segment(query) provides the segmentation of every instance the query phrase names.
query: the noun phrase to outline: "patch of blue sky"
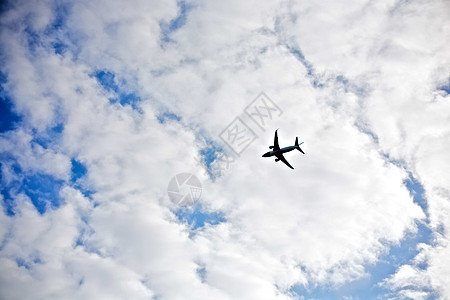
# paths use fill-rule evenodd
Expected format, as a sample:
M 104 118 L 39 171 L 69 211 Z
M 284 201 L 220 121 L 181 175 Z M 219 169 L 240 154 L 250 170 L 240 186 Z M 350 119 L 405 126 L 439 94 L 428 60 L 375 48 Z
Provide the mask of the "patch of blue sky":
M 53 21 L 49 24 L 44 32 L 44 36 L 52 41 L 50 44 L 56 54 L 62 55 L 70 48 L 66 42 L 64 33 L 64 27 L 71 8 L 71 4 L 67 2 L 66 3 L 55 1 L 57 2 L 52 3 L 53 7 L 53 14 L 54 18 Z
M 58 143 L 59 139 L 62 137 L 62 133 L 64 129 L 64 125 L 63 123 L 59 123 L 59 124 L 49 127 L 44 131 L 40 132 L 36 132 L 38 131 L 34 129 L 32 131 L 33 137 L 32 142 L 33 142 L 41 146 L 45 149 L 49 148 L 54 144 Z
M 23 29 L 28 47 L 28 49 L 32 54 L 36 54 L 36 49 L 43 48 L 52 47 L 56 53 L 61 54 L 68 48 L 61 38 L 58 38 L 63 35 L 60 32 L 64 26 L 72 4 L 55 1 L 52 3 L 53 7 L 52 12 L 53 21 L 43 30 L 36 30 L 33 24 L 33 18 L 26 18 L 24 24 L 20 24 Z M 14 5 L 12 1 L 0 1 L 0 13 L 10 8 Z
M 202 132 L 196 137 L 201 146 L 199 152 L 201 160 L 200 163 L 205 167 L 209 176 L 213 181 L 218 171 L 213 169 L 213 163 L 224 155 L 224 149 L 217 143 L 206 134 Z
M 305 288 L 302 286 L 294 286 L 290 291 L 307 298 L 324 299 L 341 299 L 344 297 L 353 297 L 353 299 L 384 299 L 388 291 L 378 284 L 384 279 L 389 277 L 395 273 L 399 266 L 410 263 L 413 258 L 420 252 L 417 248 L 419 243 L 431 243 L 432 239 L 432 232 L 426 223 L 417 223 L 417 233 L 407 233 L 403 240 L 397 245 L 391 246 L 386 254 L 381 256 L 376 264 L 366 266 L 366 271 L 369 275 L 357 280 L 350 282 L 339 287 L 327 286 L 320 286 L 312 288 Z M 413 197 L 415 203 L 421 206 L 425 213 L 427 208 L 423 186 L 411 176 L 404 183 Z M 416 265 L 420 268 L 425 268 L 427 265 Z
M 162 124 L 163 124 L 169 121 L 174 121 L 178 122 L 181 121 L 182 118 L 178 115 L 174 113 L 170 112 L 163 112 L 165 113 L 160 113 L 157 117 L 158 121 Z
M 23 171 L 22 169 L 11 153 L 0 153 L 0 190 L 3 200 L 3 207 L 7 215 L 15 215 L 15 198 L 18 194 L 23 193 L 27 195 L 37 210 L 42 214 L 50 208 L 57 208 L 62 204 L 59 195 L 60 190 L 65 182 L 50 175 L 38 173 L 31 173 Z M 76 188 L 86 197 L 90 198 L 94 192 L 84 186 L 84 182 L 79 180 L 87 174 L 86 166 L 72 158 L 72 168 L 71 185 Z
M 75 247 L 79 246 L 83 246 L 85 245 L 83 236 L 83 232 L 82 230 L 80 236 L 76 239 L 74 247 L 75 245 Z
M 11 101 L 6 97 L 0 96 L 0 133 L 8 131 L 15 129 L 20 121 L 21 121 L 21 117 L 14 112 Z
M 342 75 L 338 75 L 334 77 L 321 78 L 315 71 L 313 66 L 305 57 L 301 50 L 295 47 L 290 46 L 286 45 L 291 54 L 299 61 L 301 62 L 306 69 L 307 75 L 310 79 L 312 85 L 317 88 L 322 88 L 329 81 L 330 81 L 338 85 L 342 86 L 345 92 L 352 92 L 361 97 L 368 95 L 368 91 L 366 86 L 359 86 L 349 81 L 349 79 Z
M 55 54 L 63 55 L 68 49 L 68 45 L 60 41 L 55 41 L 57 42 L 52 42 L 52 46 L 54 50 Z
M 31 269 L 32 266 L 36 264 L 40 264 L 41 262 L 41 261 L 38 257 L 34 257 L 36 258 L 30 259 L 16 258 L 16 263 L 18 267 L 23 267 L 27 269 Z
M 323 285 L 315 287 L 310 287 L 306 288 L 302 286 L 293 286 L 290 291 L 307 299 L 342 299 L 346 297 L 354 299 L 384 299 L 386 294 L 388 291 L 378 284 L 384 279 L 395 273 L 400 264 L 401 261 L 405 261 L 408 259 L 402 257 L 404 254 L 404 249 L 415 243 L 407 240 L 398 247 L 391 248 L 388 254 L 380 258 L 379 262 L 372 266 L 366 266 L 367 275 L 357 280 L 349 282 L 341 286 L 336 287 L 329 285 Z M 411 252 L 408 248 L 406 252 Z M 409 260 L 412 256 L 408 255 Z
M 97 80 L 106 91 L 112 91 L 116 93 L 120 90 L 115 80 L 115 76 L 116 75 L 111 72 L 102 70 L 94 73 L 93 74 Z
M 427 215 L 428 215 L 428 206 L 425 197 L 425 191 L 422 185 L 410 174 L 408 179 L 404 181 L 404 183 L 413 198 L 413 201 L 420 206 Z
M 7 78 L 3 72 L 0 72 L 0 133 L 8 131 L 15 129 L 20 122 L 22 117 L 15 113 L 11 99 L 8 97 L 6 92 L 3 86 L 7 82 Z
M 36 51 L 37 49 L 42 48 L 49 50 L 53 49 L 54 54 L 64 55 L 69 49 L 69 45 L 65 41 L 63 38 L 57 36 L 45 35 L 41 33 L 35 32 L 28 28 L 25 31 L 27 38 L 28 47 L 29 51 L 33 54 L 40 55 Z
M 7 188 L 2 186 L 0 189 L 0 194 L 2 195 L 3 201 L 3 205 L 4 211 L 8 216 L 12 216 L 15 214 L 14 211 L 15 203 L 13 198 L 10 193 L 10 190 Z
M 4 166 L 6 166 L 11 169 L 14 173 L 19 174 L 22 172 L 20 165 L 19 165 L 15 159 L 13 154 L 9 152 L 0 152 L 0 165 L 3 169 Z M 0 183 L 2 179 L 0 172 Z
M 390 163 L 397 167 L 401 169 L 406 169 L 407 165 L 404 159 L 395 159 L 391 157 L 389 153 L 385 152 L 379 152 L 379 153 L 381 156 L 386 162 L 386 163 Z M 362 131 L 363 133 L 365 132 L 363 131 Z
M 20 187 L 19 192 L 24 192 L 31 200 L 31 201 L 39 213 L 42 214 L 46 212 L 50 208 L 55 208 L 59 207 L 61 203 L 61 199 L 59 196 L 59 192 L 62 186 L 64 181 L 56 178 L 50 175 L 37 173 L 38 174 L 34 174 L 25 176 L 22 182 L 22 186 Z
M 200 149 L 200 154 L 202 158 L 202 161 L 207 168 L 211 171 L 212 163 L 218 158 L 218 154 L 223 152 L 224 151 L 222 147 L 212 141 L 207 139 L 206 142 L 206 147 Z
M 319 80 L 311 63 L 308 62 L 305 57 L 301 50 L 290 46 L 286 46 L 292 55 L 293 54 L 295 58 L 301 62 L 304 66 L 306 68 L 307 74 L 310 79 L 311 83 L 314 87 L 320 88 L 323 87 L 323 83 L 319 82 Z
M 344 75 L 340 74 L 342 75 L 337 75 L 334 79 L 335 83 L 339 85 L 343 88 L 345 92 L 351 92 L 358 96 L 363 97 L 368 95 L 369 91 L 367 86 L 359 85 L 356 84 L 352 82 L 347 78 Z
M 59 192 L 62 186 L 63 181 L 52 176 L 38 173 L 34 174 L 28 174 L 22 170 L 18 164 L 12 158 L 8 158 L 3 156 L 0 171 L 0 188 L 3 199 L 4 207 L 8 215 L 15 215 L 14 211 L 15 203 L 14 199 L 19 193 L 23 193 L 27 195 L 39 213 L 43 214 L 49 208 L 55 208 L 60 206 L 60 201 Z M 3 177 L 3 173 L 8 168 L 9 172 L 13 172 L 14 179 L 10 180 L 5 180 Z
M 72 165 L 71 170 L 72 174 L 71 179 L 72 182 L 74 182 L 78 179 L 86 175 L 87 173 L 87 169 L 85 165 L 78 161 L 74 159 L 72 159 L 71 162 Z
M 30 26 L 26 26 L 24 30 L 24 32 L 26 35 L 26 40 L 28 48 L 28 49 L 32 54 L 36 54 L 36 50 L 40 48 L 45 47 L 44 41 L 38 32 L 34 31 L 33 30 Z
M 0 153 L 0 192 L 2 196 L 3 200 L 3 207 L 7 215 L 14 215 L 14 206 L 15 208 L 14 196 L 17 192 L 21 185 L 22 177 L 22 170 L 19 165 L 14 158 L 12 154 L 3 152 L 4 153 Z
M 71 162 L 72 165 L 71 170 L 71 178 L 70 180 L 73 186 L 74 187 L 78 189 L 84 196 L 92 200 L 92 196 L 95 192 L 88 187 L 85 180 L 83 180 L 87 174 L 88 171 L 86 165 L 75 159 L 72 159 Z
M 92 201 L 93 201 L 93 196 L 95 193 L 95 191 L 84 186 L 86 185 L 82 184 L 81 184 L 78 182 L 72 186 L 82 193 L 82 195 Z M 99 206 L 97 205 L 99 204 L 94 202 L 93 205 L 95 207 Z
M 73 246 L 75 247 L 80 246 L 85 246 L 87 249 L 88 245 L 84 242 L 88 239 L 89 235 L 93 233 L 94 231 L 89 225 L 89 220 L 87 216 L 82 215 L 80 218 L 82 222 L 82 226 L 80 227 L 79 234 Z
M 357 118 L 357 119 L 354 123 L 354 124 L 358 129 L 361 132 L 365 134 L 370 137 L 372 141 L 376 144 L 380 143 L 379 142 L 379 138 L 377 134 L 371 130 L 370 126 L 368 125 L 366 121 L 361 119 L 362 118 Z M 389 160 L 389 156 L 385 155 L 383 157 Z
M 200 202 L 196 202 L 193 206 L 187 207 L 181 207 L 176 210 L 175 213 L 179 221 L 188 224 L 191 230 L 196 230 L 203 227 L 208 224 L 215 225 L 226 221 L 223 213 L 219 211 L 208 211 L 202 206 Z
M 438 87 L 438 91 L 439 90 L 445 91 L 448 94 L 450 94 L 450 80 L 449 78 L 447 84 L 442 85 Z
M 30 269 L 30 265 L 29 262 L 26 261 L 22 258 L 16 258 L 16 263 L 19 268 L 22 267 L 27 268 L 25 269 Z
M 192 6 L 188 5 L 185 1 L 182 0 L 177 2 L 178 8 L 178 12 L 177 16 L 168 23 L 162 23 L 160 24 L 161 32 L 161 38 L 162 42 L 166 43 L 172 41 L 170 37 L 171 34 L 186 24 L 187 18 L 188 13 L 191 8 L 192 10 Z
M 8 9 L 9 5 L 8 1 L 0 1 L 0 14 L 7 10 Z
M 339 288 L 335 288 L 332 286 L 324 286 L 312 288 L 306 288 L 299 286 L 293 286 L 289 291 L 290 294 L 295 294 L 306 299 L 343 299 L 346 297 L 353 299 L 379 299 L 378 295 L 383 292 L 380 288 L 371 286 L 371 280 L 366 279 L 348 283 L 343 286 Z
M 138 96 L 134 93 L 121 93 L 120 95 L 119 93 L 118 101 L 122 106 L 129 105 L 135 109 L 137 109 L 136 104 L 141 100 L 139 96 Z
M 119 103 L 123 106 L 125 105 L 129 105 L 135 108 L 137 103 L 141 100 L 139 96 L 134 92 L 130 92 L 125 90 L 126 84 L 125 82 L 119 82 L 117 79 L 115 74 L 109 71 L 105 70 L 100 70 L 92 74 L 106 91 L 114 93 L 115 96 L 109 99 L 111 103 Z
M 205 283 L 206 281 L 206 272 L 207 274 L 205 266 L 200 266 L 196 269 L 197 277 L 198 275 L 202 283 Z
M 47 29 L 49 31 L 53 31 L 62 29 L 66 22 L 68 15 L 69 15 L 72 4 L 68 2 L 57 1 L 53 3 L 53 7 L 54 19 Z

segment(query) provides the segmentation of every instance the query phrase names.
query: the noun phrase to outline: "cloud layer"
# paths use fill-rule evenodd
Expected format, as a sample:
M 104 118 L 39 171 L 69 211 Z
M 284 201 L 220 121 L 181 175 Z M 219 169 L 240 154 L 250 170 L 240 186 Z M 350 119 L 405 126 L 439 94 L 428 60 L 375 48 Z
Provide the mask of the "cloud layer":
M 146 1 L 121 2 L 117 1 L 13 1 L 2 6 L 0 41 L 2 69 L 1 95 L 11 121 L 0 135 L 2 210 L 0 214 L 0 293 L 4 299 L 275 299 L 315 298 L 321 288 L 348 297 L 360 296 L 344 287 L 368 277 L 372 288 L 362 297 L 404 299 L 450 298 L 449 224 L 450 206 L 449 176 L 450 160 L 446 150 L 450 144 L 448 46 L 450 41 L 449 4 L 443 1 L 319 3 L 290 2 Z M 174 175 L 184 172 L 194 173 L 203 184 L 200 204 L 182 213 L 167 197 L 167 184 Z M 218 136 L 237 115 L 255 132 L 257 138 L 238 158 Z M 284 111 L 262 131 L 243 111 L 262 90 Z M 285 155 L 296 170 L 260 157 L 273 142 L 273 130 L 279 127 L 280 145 L 291 145 L 299 135 L 305 155 L 295 151 Z M 390 253 L 411 237 L 421 236 L 421 227 L 432 233 L 413 245 L 413 255 L 396 262 Z M 379 276 L 370 271 L 386 259 L 393 269 Z M 228 169 L 223 167 L 218 158 L 225 153 L 234 158 Z M 408 181 L 424 192 L 416 196 Z

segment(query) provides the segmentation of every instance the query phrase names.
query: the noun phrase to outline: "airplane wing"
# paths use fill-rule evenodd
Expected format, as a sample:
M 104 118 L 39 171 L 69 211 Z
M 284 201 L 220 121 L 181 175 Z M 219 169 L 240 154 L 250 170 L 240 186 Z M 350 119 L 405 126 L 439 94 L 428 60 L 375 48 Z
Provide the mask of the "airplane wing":
M 273 152 L 274 151 L 278 150 L 280 149 L 278 141 L 277 131 L 278 129 L 275 131 L 274 144 Z
M 282 154 L 279 154 L 275 156 L 289 167 L 292 169 L 294 169 L 288 162 L 284 157 Z

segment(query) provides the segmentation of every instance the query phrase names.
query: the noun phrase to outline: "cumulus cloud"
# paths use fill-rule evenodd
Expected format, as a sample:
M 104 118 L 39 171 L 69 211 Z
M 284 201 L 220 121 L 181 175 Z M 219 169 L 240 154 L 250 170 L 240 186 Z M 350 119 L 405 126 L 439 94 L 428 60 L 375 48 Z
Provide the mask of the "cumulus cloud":
M 433 230 L 431 244 L 417 244 L 417 256 L 401 265 L 377 284 L 387 291 L 385 296 L 403 298 L 448 297 L 448 233 L 449 197 L 447 169 L 450 163 L 446 150 L 449 143 L 448 96 L 445 86 L 449 56 L 445 49 L 450 35 L 445 13 L 449 3 L 424 1 L 363 3 L 244 2 L 220 3 L 216 1 L 137 1 L 125 4 L 119 1 L 36 1 L 29 3 L 19 1 L 4 6 L 0 37 L 2 70 L 7 80 L 1 85 L 21 120 L 17 128 L 0 134 L 2 200 L 4 209 L 0 216 L 0 293 L 7 299 L 69 298 L 74 299 L 250 299 L 294 299 L 306 291 L 326 286 L 335 289 L 371 275 L 369 270 L 408 236 L 417 234 L 419 222 Z M 207 213 L 220 213 L 224 219 L 195 228 L 181 219 L 166 193 L 168 180 L 181 171 L 194 173 L 203 184 L 201 207 Z M 218 167 L 217 154 L 231 153 L 219 135 L 237 115 L 255 131 L 256 139 L 224 172 Z M 284 112 L 262 131 L 242 111 L 263 90 Z M 280 145 L 291 145 L 297 135 L 304 141 L 305 155 L 290 153 L 286 155 L 295 171 L 260 156 L 273 141 L 273 129 L 280 127 Z M 412 176 L 423 186 L 427 206 L 419 205 L 404 183 Z M 41 191 L 44 184 L 55 184 L 53 192 Z M 79 164 L 87 171 L 77 175 L 73 165 Z M 205 147 L 215 154 L 205 159 Z M 52 179 L 44 182 L 37 180 L 45 175 Z

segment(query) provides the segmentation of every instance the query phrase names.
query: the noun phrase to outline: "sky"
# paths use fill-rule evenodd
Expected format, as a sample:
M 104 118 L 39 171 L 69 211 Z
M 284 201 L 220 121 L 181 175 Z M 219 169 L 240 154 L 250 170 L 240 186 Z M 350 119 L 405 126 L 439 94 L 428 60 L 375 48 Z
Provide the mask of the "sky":
M 0 299 L 450 299 L 450 96 L 450 1 L 215 1 L 18 0 L 0 2 Z M 295 169 L 261 156 L 273 145 L 274 130 L 278 129 L 280 147 L 293 145 L 297 136 L 305 153 L 294 151 L 284 155 Z M 194 202 L 181 205 L 173 200 L 173 181 Z M 181 182 L 194 177 L 195 192 Z

